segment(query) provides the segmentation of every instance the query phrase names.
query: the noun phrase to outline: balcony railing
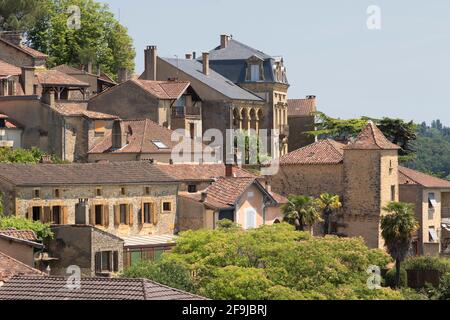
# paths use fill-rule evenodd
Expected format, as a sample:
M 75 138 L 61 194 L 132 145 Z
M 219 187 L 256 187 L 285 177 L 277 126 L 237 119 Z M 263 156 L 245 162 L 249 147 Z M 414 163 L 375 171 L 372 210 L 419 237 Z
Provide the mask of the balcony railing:
M 200 108 L 198 107 L 174 107 L 172 110 L 172 118 L 176 118 L 193 117 L 200 117 Z

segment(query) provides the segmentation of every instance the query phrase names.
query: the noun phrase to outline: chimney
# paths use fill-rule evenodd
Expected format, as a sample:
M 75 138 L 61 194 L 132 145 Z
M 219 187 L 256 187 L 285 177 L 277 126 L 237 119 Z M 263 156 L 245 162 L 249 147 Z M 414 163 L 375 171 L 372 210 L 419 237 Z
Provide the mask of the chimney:
M 220 37 L 220 48 L 223 49 L 227 47 L 229 42 L 230 37 L 228 35 L 224 34 L 223 33 Z
M 147 46 L 147 47 L 144 52 L 145 54 L 145 80 L 156 80 L 157 54 L 157 47 L 155 46 Z
M 187 60 L 191 60 L 192 58 L 192 54 L 191 53 L 187 53 L 185 56 L 185 57 Z
M 316 96 L 314 95 L 307 95 L 306 98 L 307 99 L 309 100 L 316 99 Z
M 0 34 L 0 37 L 13 44 L 14 45 L 18 46 L 21 44 L 22 40 L 22 33 L 14 31 L 5 31 Z
M 202 192 L 201 195 L 201 200 L 199 201 L 203 202 L 206 202 L 207 197 L 207 193 L 206 192 Z
M 52 90 L 54 89 L 49 89 L 44 93 L 42 94 L 41 101 L 46 104 L 52 106 L 56 105 L 55 104 L 55 92 Z
M 195 61 L 196 58 L 196 53 L 197 52 L 193 51 L 192 56 Z
M 232 177 L 233 175 L 233 165 L 231 164 L 225 164 L 225 176 L 228 177 Z
M 122 67 L 118 69 L 118 83 L 122 83 L 128 80 L 129 79 L 128 72 L 127 68 Z
M 89 61 L 87 67 L 87 71 L 88 73 L 92 73 L 93 65 L 91 61 Z
M 203 72 L 205 75 L 209 75 L 209 54 L 208 52 L 204 52 L 202 55 L 203 68 Z
M 31 95 L 35 94 L 34 89 L 34 82 L 35 74 L 34 67 L 22 67 L 21 78 L 21 80 L 25 96 L 26 95 Z

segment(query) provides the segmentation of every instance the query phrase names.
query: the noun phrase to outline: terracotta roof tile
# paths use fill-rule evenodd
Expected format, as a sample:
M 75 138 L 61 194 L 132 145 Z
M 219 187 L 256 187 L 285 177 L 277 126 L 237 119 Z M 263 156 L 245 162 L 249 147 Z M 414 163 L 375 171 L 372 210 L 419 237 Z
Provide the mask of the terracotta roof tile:
M 425 187 L 432 188 L 450 188 L 450 181 L 445 180 L 435 177 L 429 175 L 418 171 L 401 166 L 400 165 L 398 169 L 399 173 L 399 183 L 404 185 L 409 184 L 421 185 Z
M 17 67 L 6 62 L 2 60 L 0 60 L 0 76 L 16 76 L 21 75 L 21 68 Z
M 224 208 L 228 207 L 233 206 L 238 199 L 242 194 L 251 184 L 255 182 L 255 177 L 243 177 L 239 178 L 229 177 L 221 177 L 209 186 L 205 191 L 207 194 L 206 204 L 210 204 L 217 208 L 220 204 L 220 208 Z
M 343 149 L 345 146 L 345 144 L 329 139 L 325 140 L 321 140 L 312 144 L 308 145 L 304 147 L 291 152 L 281 157 L 280 158 L 280 165 L 312 164 L 337 164 L 343 162 Z
M 49 86 L 54 85 L 64 86 L 79 87 L 89 87 L 89 84 L 81 81 L 65 73 L 61 72 L 57 70 L 36 70 L 36 76 L 37 80 L 41 85 L 45 85 Z
M 166 100 L 177 100 L 186 90 L 189 87 L 190 83 L 185 81 L 154 81 L 148 80 L 132 79 L 131 81 L 137 84 L 143 88 L 148 92 L 159 99 Z
M 175 164 L 171 165 L 159 164 L 156 166 L 162 171 L 177 180 L 184 181 L 207 180 L 209 181 L 221 177 L 225 176 L 225 164 Z M 235 177 L 251 177 L 255 178 L 255 176 L 241 168 L 233 165 L 233 173 Z
M 21 51 L 34 58 L 46 58 L 49 56 L 48 55 L 24 45 L 16 45 L 0 37 L 0 41 L 6 43 L 12 47 L 16 48 L 16 49 Z
M 156 167 L 148 162 L 140 161 L 131 161 L 129 162 L 93 163 L 76 164 L 78 163 L 66 164 L 0 164 L 0 179 L 4 179 L 17 186 L 65 185 L 82 185 L 125 184 L 144 183 L 148 184 L 155 183 L 177 183 L 174 179 L 167 175 Z
M 316 100 L 315 98 L 308 98 L 304 99 L 288 99 L 287 104 L 288 102 L 288 116 L 309 116 L 313 113 L 317 111 Z
M 113 84 L 115 84 L 114 80 L 112 79 L 106 74 L 102 72 L 99 75 L 87 72 L 87 71 L 79 69 L 75 67 L 70 66 L 66 64 L 62 64 L 52 68 L 52 70 L 56 70 L 65 73 L 69 75 L 76 75 L 85 74 L 95 76 L 100 80 L 106 82 Z
M 36 235 L 34 231 L 28 230 L 17 230 L 13 228 L 10 229 L 0 230 L 0 234 L 2 234 L 8 236 L 13 237 L 24 240 L 32 241 L 36 241 L 38 240 Z
M 392 150 L 401 149 L 398 145 L 394 144 L 388 140 L 372 121 L 369 121 L 368 123 L 354 141 L 348 144 L 344 149 L 371 149 Z
M 15 276 L 21 275 L 36 276 L 44 276 L 44 273 L 21 262 L 1 252 L 0 253 L 0 282 L 5 282 Z
M 12 278 L 0 287 L 0 300 L 205 300 L 205 298 L 183 291 L 173 288 L 145 279 L 111 278 L 81 278 L 80 283 L 80 288 L 70 290 L 67 286 L 67 279 L 63 277 L 42 277 L 18 276 Z
M 55 111 L 64 116 L 84 116 L 91 119 L 105 120 L 109 120 L 118 119 L 118 117 L 114 115 L 98 112 L 87 110 L 87 103 L 83 102 L 59 102 L 54 105 L 49 107 Z

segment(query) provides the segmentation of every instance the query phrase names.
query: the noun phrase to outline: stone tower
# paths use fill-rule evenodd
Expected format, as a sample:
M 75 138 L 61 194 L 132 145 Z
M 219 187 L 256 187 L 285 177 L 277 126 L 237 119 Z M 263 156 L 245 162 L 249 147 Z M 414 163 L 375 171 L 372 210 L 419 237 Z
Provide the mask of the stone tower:
M 344 227 L 342 233 L 351 237 L 362 236 L 369 247 L 374 248 L 383 248 L 384 244 L 381 234 L 380 221 L 382 215 L 387 214 L 381 209 L 391 201 L 398 201 L 398 151 L 400 147 L 390 142 L 376 126 L 373 122 L 369 121 L 367 125 L 355 140 L 344 147 L 344 180 L 343 217 Z

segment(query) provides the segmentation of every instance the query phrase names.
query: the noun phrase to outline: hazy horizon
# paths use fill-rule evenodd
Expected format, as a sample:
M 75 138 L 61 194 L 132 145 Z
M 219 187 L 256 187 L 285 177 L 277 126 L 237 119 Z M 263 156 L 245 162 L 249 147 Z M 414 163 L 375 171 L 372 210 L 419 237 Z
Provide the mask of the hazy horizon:
M 397 117 L 418 122 L 440 119 L 445 125 L 450 126 L 450 94 L 448 78 L 450 74 L 450 1 L 438 0 L 426 4 L 419 0 L 389 2 L 385 0 L 371 1 L 342 0 L 337 3 L 330 0 L 302 1 L 277 1 L 195 0 L 188 1 L 174 0 L 169 3 L 162 0 L 145 1 L 135 0 L 132 5 L 122 0 L 103 0 L 127 28 L 136 48 L 136 73 L 143 71 L 143 51 L 146 45 L 157 45 L 160 56 L 184 58 L 184 53 L 208 51 L 219 44 L 219 35 L 224 33 L 231 34 L 237 40 L 274 56 L 283 55 L 287 69 L 287 75 L 291 86 L 287 95 L 291 98 L 301 98 L 307 95 L 317 95 L 319 109 L 329 115 L 342 118 L 365 116 L 374 117 Z M 377 5 L 381 10 L 381 30 L 369 30 L 365 24 L 369 16 L 366 12 L 369 5 Z

